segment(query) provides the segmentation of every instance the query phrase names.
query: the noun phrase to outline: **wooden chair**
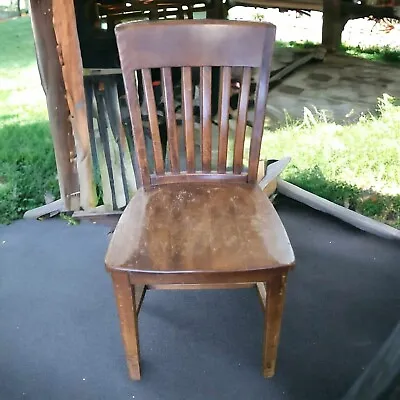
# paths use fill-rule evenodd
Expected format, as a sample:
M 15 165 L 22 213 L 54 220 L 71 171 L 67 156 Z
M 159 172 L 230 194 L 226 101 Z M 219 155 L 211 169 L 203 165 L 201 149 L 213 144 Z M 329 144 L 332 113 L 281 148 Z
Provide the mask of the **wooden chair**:
M 271 24 L 232 21 L 200 20 L 194 21 L 167 21 L 123 24 L 116 27 L 117 40 L 132 122 L 135 145 L 139 163 L 142 185 L 121 216 L 110 243 L 105 260 L 107 271 L 111 273 L 120 321 L 121 331 L 130 377 L 140 380 L 140 367 L 137 317 L 146 289 L 172 289 L 257 287 L 265 310 L 264 345 L 262 355 L 264 377 L 274 376 L 286 283 L 287 273 L 294 265 L 294 255 L 285 230 L 274 208 L 268 198 L 257 185 L 257 170 L 264 124 L 270 66 L 276 28 Z M 166 105 L 170 167 L 167 172 L 163 160 L 151 81 L 151 68 L 161 68 L 164 99 Z M 227 171 L 229 131 L 229 105 L 231 67 L 244 67 L 239 109 L 234 135 L 232 172 Z M 171 75 L 171 67 L 182 67 L 182 88 L 186 171 L 181 168 Z M 200 67 L 201 127 L 201 167 L 195 164 L 191 67 Z M 155 168 L 151 171 L 146 149 L 135 75 L 141 72 L 149 115 Z M 248 157 L 248 167 L 244 168 L 245 152 L 245 129 L 249 88 L 252 68 L 259 68 L 254 120 Z M 219 95 L 218 143 L 212 140 L 212 125 L 210 105 L 212 95 Z M 220 92 L 211 92 L 211 67 L 221 67 Z M 212 148 L 216 144 L 218 151 L 216 172 L 212 170 Z

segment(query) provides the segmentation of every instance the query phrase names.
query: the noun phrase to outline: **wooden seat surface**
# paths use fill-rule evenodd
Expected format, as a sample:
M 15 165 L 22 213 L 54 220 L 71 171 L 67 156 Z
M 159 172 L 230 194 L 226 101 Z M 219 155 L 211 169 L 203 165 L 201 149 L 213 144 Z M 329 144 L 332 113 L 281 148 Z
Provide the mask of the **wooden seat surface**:
M 152 187 L 148 189 L 140 189 L 126 208 L 113 235 L 106 258 L 107 269 L 160 274 L 173 273 L 188 273 L 198 275 L 209 275 L 215 272 L 232 273 L 245 272 L 247 277 L 251 278 L 251 271 L 258 272 L 274 268 L 294 265 L 294 256 L 286 232 L 272 204 L 258 186 L 249 184 L 216 183 L 178 183 Z

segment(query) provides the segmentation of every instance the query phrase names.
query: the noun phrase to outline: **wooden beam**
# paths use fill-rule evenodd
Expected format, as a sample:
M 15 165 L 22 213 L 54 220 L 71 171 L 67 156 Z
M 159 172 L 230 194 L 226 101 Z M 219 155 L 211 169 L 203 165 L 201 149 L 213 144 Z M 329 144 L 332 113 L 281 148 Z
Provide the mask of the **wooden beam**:
M 159 284 L 149 285 L 147 289 L 152 290 L 156 289 L 159 290 L 204 290 L 227 289 L 237 289 L 250 288 L 255 286 L 255 283 L 234 283 L 232 284 Z
M 109 211 L 105 210 L 103 206 L 99 206 L 92 210 L 82 211 L 77 211 L 73 213 L 72 217 L 79 220 L 86 220 L 108 226 L 113 232 L 122 214 L 122 211 Z
M 57 168 L 59 185 L 61 198 L 63 205 L 66 210 L 78 210 L 80 205 L 79 196 L 79 179 L 77 171 L 75 153 L 75 146 L 70 119 L 70 114 L 66 98 L 66 93 L 62 71 L 57 51 L 57 44 L 55 34 L 53 27 L 52 0 L 31 0 L 30 2 L 32 27 L 33 31 L 37 61 L 42 86 L 45 93 L 51 132 Z
M 73 0 L 53 0 L 52 3 L 54 30 L 58 46 L 57 47 L 58 52 L 65 84 L 67 100 L 71 116 L 71 120 L 75 138 L 77 157 L 77 166 L 79 175 L 81 208 L 86 209 L 93 208 L 97 203 L 93 174 L 92 160 L 88 128 L 86 102 L 85 98 L 83 80 L 83 69 L 76 23 L 74 4 Z

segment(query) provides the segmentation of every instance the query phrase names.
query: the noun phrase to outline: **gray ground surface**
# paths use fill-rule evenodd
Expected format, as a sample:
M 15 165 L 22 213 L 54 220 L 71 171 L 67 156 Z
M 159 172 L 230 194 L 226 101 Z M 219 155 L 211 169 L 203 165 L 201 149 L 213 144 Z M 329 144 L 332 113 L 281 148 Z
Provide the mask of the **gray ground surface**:
M 399 66 L 395 64 L 387 64 L 379 62 L 373 62 L 348 56 L 327 55 L 323 62 L 314 62 L 301 67 L 286 79 L 277 87 L 270 91 L 267 108 L 268 114 L 273 120 L 284 121 L 286 112 L 295 118 L 302 118 L 305 106 L 314 112 L 315 108 L 319 111 L 325 111 L 326 115 L 338 123 L 345 123 L 352 122 L 358 119 L 360 115 L 370 112 L 375 112 L 377 105 L 377 97 L 382 98 L 384 93 L 400 99 L 400 79 Z M 282 48 L 276 48 L 273 61 L 273 69 L 279 68 L 308 53 Z
M 261 352 L 262 315 L 255 290 L 166 292 L 158 291 L 147 294 L 140 316 L 140 328 L 144 378 L 139 384 L 128 380 L 110 279 L 104 270 L 103 259 L 108 240 L 106 227 L 89 224 L 69 226 L 62 220 L 38 221 L 19 221 L 9 226 L 0 226 L 0 399 L 137 399 L 141 400 L 232 399 L 315 399 L 319 400 L 340 398 L 368 363 L 397 323 L 400 313 L 400 250 L 398 243 L 383 240 L 361 232 L 332 218 L 281 197 L 278 208 L 293 244 L 297 258 L 297 268 L 289 277 L 287 300 L 276 377 L 265 381 L 261 375 Z

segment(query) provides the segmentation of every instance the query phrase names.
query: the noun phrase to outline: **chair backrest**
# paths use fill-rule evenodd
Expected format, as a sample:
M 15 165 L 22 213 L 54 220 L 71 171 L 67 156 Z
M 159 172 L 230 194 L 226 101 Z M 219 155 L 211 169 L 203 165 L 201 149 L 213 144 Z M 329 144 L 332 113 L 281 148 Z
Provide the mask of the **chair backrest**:
M 236 21 L 204 20 L 179 21 L 135 22 L 122 24 L 116 27 L 116 35 L 136 150 L 143 186 L 172 182 L 214 180 L 255 183 L 256 179 L 264 124 L 271 62 L 275 37 L 275 26 L 264 23 Z M 163 102 L 165 106 L 165 116 L 168 145 L 169 169 L 163 156 L 162 141 L 152 78 L 155 69 L 160 72 Z M 257 69 L 257 82 L 247 168 L 243 166 L 249 96 L 253 69 Z M 193 98 L 196 71 L 199 71 L 200 113 L 200 141 L 201 161 L 196 164 L 195 149 L 195 122 Z M 231 82 L 232 68 L 242 70 L 237 116 L 233 129 L 230 123 Z M 142 112 L 144 104 L 147 109 L 149 130 L 151 138 L 154 167 L 152 169 L 146 142 L 144 122 Z M 177 75 L 181 87 L 182 115 L 182 134 L 177 123 L 175 95 Z M 213 138 L 213 106 L 216 95 L 218 100 L 217 138 Z M 231 166 L 227 165 L 228 141 L 230 134 L 233 154 Z M 180 154 L 180 135 L 183 135 L 184 151 Z M 217 91 L 215 90 L 214 73 L 218 69 Z M 215 154 L 215 171 L 212 167 L 212 154 Z M 145 94 L 141 105 L 141 86 Z M 180 156 L 186 160 L 183 169 Z

